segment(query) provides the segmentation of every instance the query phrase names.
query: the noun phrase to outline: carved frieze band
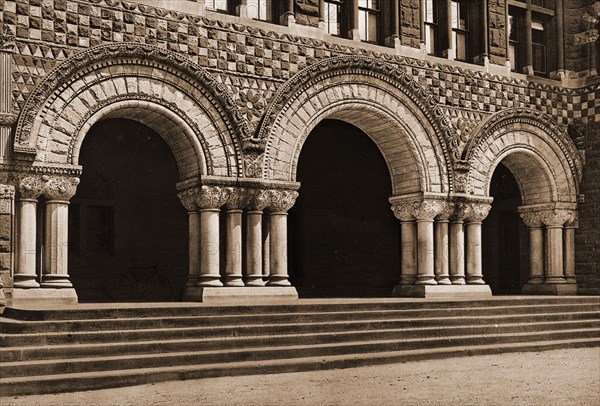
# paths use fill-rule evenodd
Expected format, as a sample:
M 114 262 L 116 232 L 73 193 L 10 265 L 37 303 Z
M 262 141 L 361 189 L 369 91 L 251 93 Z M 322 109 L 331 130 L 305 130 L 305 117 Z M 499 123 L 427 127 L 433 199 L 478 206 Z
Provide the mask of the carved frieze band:
M 37 199 L 42 195 L 50 200 L 54 200 L 69 201 L 75 194 L 80 181 L 78 177 L 63 176 L 45 175 L 29 174 L 21 177 L 18 183 L 18 196 L 22 199 Z
M 451 202 L 443 200 L 433 199 L 428 199 L 416 202 L 396 202 L 392 203 L 392 210 L 396 218 L 402 221 L 423 220 L 421 221 L 446 220 L 473 222 L 480 222 L 486 218 L 491 208 L 491 204 L 478 202 Z
M 520 215 L 524 223 L 529 227 L 540 227 L 544 226 L 553 227 L 561 227 L 564 225 L 573 225 L 577 219 L 577 212 L 576 208 L 561 208 L 557 207 L 551 208 L 530 208 L 524 207 L 519 209 Z
M 288 190 L 274 190 L 250 189 L 235 187 L 205 186 L 191 188 L 177 193 L 184 207 L 190 212 L 201 210 L 218 209 L 223 207 L 227 210 L 235 210 L 246 209 L 252 211 L 261 211 L 266 210 L 273 213 L 286 213 L 294 204 L 299 192 Z

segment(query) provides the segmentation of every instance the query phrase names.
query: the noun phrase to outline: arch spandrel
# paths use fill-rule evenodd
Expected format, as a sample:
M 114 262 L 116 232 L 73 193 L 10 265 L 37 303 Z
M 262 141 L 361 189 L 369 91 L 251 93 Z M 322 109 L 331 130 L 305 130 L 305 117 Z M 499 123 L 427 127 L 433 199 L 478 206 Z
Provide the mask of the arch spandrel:
M 524 204 L 534 204 L 556 202 L 576 203 L 582 171 L 582 163 L 578 152 L 563 128 L 550 117 L 536 110 L 524 109 L 508 109 L 492 116 L 478 127 L 474 137 L 468 143 L 463 154 L 463 159 L 468 165 L 468 181 L 472 194 L 488 196 L 491 178 L 497 165 L 502 161 L 517 179 Z
M 400 194 L 422 191 L 449 192 L 452 178 L 451 162 L 458 157 L 458 144 L 450 123 L 438 107 L 432 95 L 409 75 L 398 68 L 381 61 L 363 57 L 335 57 L 310 66 L 291 79 L 279 89 L 267 111 L 257 133 L 256 142 L 266 145 L 261 177 L 268 179 L 294 181 L 298 159 L 304 141 L 319 122 L 328 118 L 340 119 L 358 127 L 373 139 L 387 162 L 392 180 L 393 194 Z
M 35 161 L 39 163 L 77 165 L 78 149 L 85 135 L 93 123 L 104 118 L 129 118 L 143 123 L 157 131 L 171 147 L 178 161 L 181 179 L 185 180 L 203 174 L 222 176 L 244 176 L 242 141 L 251 137 L 248 126 L 239 109 L 225 89 L 207 72 L 184 57 L 170 51 L 142 44 L 122 43 L 96 47 L 76 55 L 58 66 L 43 79 L 26 102 L 17 124 L 14 146 L 16 151 L 30 151 L 36 155 Z

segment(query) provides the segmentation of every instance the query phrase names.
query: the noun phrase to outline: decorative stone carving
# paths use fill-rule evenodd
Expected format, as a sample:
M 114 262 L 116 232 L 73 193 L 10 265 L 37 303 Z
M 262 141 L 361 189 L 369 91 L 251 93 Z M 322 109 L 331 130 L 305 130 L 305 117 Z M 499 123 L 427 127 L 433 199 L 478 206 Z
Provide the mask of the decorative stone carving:
M 407 203 L 393 203 L 391 207 L 395 217 L 402 222 L 406 222 L 411 221 L 415 219 L 414 214 L 414 202 Z
M 198 206 L 197 201 L 199 192 L 199 188 L 191 188 L 178 193 L 178 197 L 179 197 L 183 205 L 188 212 L 193 212 L 198 210 Z
M 281 190 L 268 190 L 268 198 L 269 202 L 268 206 L 268 210 L 273 213 L 286 213 L 295 203 L 296 199 L 299 195 L 297 191 Z
M 453 221 L 464 221 L 467 217 L 469 214 L 469 205 L 465 203 L 461 202 L 459 203 L 454 203 L 453 206 L 454 210 L 452 215 L 451 218 Z
M 204 185 L 199 188 L 196 200 L 196 203 L 199 209 L 199 210 L 214 209 L 218 209 L 226 203 L 228 196 L 227 190 L 221 187 L 217 186 L 208 186 Z
M 551 210 L 545 210 L 540 212 L 541 219 L 543 223 L 547 226 L 552 227 L 562 227 L 565 223 L 573 221 L 574 217 L 574 211 L 566 209 L 553 209 Z
M 568 133 L 573 142 L 578 150 L 582 150 L 585 149 L 586 131 L 586 125 L 576 123 L 572 123 L 568 125 Z
M 455 210 L 454 205 L 454 204 L 449 202 L 441 201 L 442 208 L 436 218 L 440 220 L 447 220 L 453 215 Z
M 227 195 L 227 199 L 224 205 L 227 210 L 239 210 L 243 208 L 247 205 L 249 197 L 248 192 L 245 188 L 228 187 L 224 190 Z
M 15 36 L 13 35 L 4 34 L 0 34 L 0 52 L 10 53 L 15 52 L 16 48 Z
M 46 183 L 44 191 L 44 195 L 47 199 L 52 200 L 59 200 L 68 201 L 76 192 L 77 186 L 80 182 L 80 179 L 75 177 L 50 176 Z
M 414 215 L 417 220 L 433 220 L 437 215 L 441 213 L 444 208 L 445 202 L 440 200 L 425 200 L 415 204 L 414 207 Z
M 542 212 L 538 211 L 530 211 L 528 212 L 520 212 L 520 215 L 523 221 L 527 227 L 534 228 L 540 227 L 543 225 L 542 216 Z
M 489 213 L 491 209 L 491 205 L 484 203 L 467 203 L 468 210 L 465 219 L 468 222 L 480 223 L 486 218 Z
M 268 191 L 264 190 L 257 189 L 249 190 L 248 203 L 248 207 L 247 205 L 249 211 L 262 211 L 266 209 L 270 203 Z
M 19 197 L 22 199 L 36 199 L 43 194 L 46 184 L 49 180 L 49 176 L 45 175 L 33 175 L 29 176 L 25 176 L 20 179 L 18 186 Z
M 13 203 L 15 195 L 15 189 L 13 186 L 9 185 L 0 184 L 0 214 L 12 214 L 13 210 Z

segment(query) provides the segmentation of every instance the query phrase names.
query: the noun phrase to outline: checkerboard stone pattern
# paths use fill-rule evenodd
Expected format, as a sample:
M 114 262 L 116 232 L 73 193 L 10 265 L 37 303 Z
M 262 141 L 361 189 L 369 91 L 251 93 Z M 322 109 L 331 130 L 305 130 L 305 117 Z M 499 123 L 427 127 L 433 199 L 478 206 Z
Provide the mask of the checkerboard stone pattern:
M 55 66 L 77 52 L 96 45 L 122 41 L 147 43 L 185 54 L 195 63 L 210 70 L 222 78 L 229 75 L 231 83 L 251 79 L 260 85 L 238 88 L 230 86 L 234 98 L 242 103 L 249 90 L 265 96 L 275 91 L 277 87 L 306 66 L 326 58 L 342 55 L 365 54 L 363 50 L 331 44 L 321 41 L 278 34 L 242 24 L 227 24 L 201 17 L 178 13 L 127 1 L 103 0 L 76 1 L 72 0 L 0 0 L 0 15 L 5 30 L 16 35 L 18 52 L 14 55 L 13 92 L 16 109 L 20 109 L 38 81 Z M 453 109 L 474 110 L 484 113 L 493 113 L 505 108 L 530 107 L 549 113 L 563 124 L 574 121 L 586 122 L 600 119 L 598 86 L 574 90 L 504 78 L 466 69 L 459 69 L 450 65 L 437 65 L 392 55 L 378 54 L 390 62 L 398 64 L 413 74 L 420 84 L 427 86 L 441 104 Z M 262 102 L 252 107 L 252 115 L 261 114 L 260 109 L 268 104 Z

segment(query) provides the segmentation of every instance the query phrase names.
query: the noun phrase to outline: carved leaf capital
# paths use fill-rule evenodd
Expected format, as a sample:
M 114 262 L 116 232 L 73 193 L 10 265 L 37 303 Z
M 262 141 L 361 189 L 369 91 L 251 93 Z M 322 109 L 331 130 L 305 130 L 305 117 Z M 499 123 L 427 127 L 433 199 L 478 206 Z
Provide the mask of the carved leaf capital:
M 218 209 L 226 203 L 228 196 L 227 189 L 217 186 L 202 186 L 198 189 L 198 193 L 196 199 L 196 204 L 200 210 L 207 209 Z
M 275 213 L 286 213 L 295 203 L 296 199 L 298 196 L 298 192 L 294 191 L 284 190 L 268 190 L 268 202 L 269 200 L 268 209 L 269 211 Z
M 227 195 L 227 199 L 225 203 L 225 208 L 229 210 L 233 210 L 240 209 L 244 208 L 247 204 L 249 199 L 248 192 L 245 188 L 228 187 L 224 190 Z
M 76 177 L 54 176 L 50 176 L 48 180 L 45 185 L 44 195 L 47 199 L 52 200 L 63 200 L 68 201 L 75 195 L 80 179 Z

